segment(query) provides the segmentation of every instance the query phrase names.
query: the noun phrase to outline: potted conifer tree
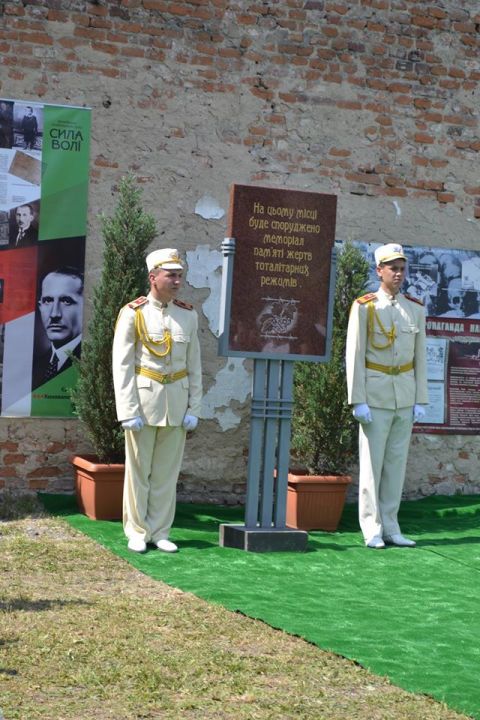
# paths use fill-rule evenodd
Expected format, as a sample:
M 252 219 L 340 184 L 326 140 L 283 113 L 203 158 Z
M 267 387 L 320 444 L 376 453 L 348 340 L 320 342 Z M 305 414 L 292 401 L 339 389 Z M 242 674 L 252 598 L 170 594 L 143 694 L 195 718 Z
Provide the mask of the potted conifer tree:
M 291 459 L 291 471 L 288 478 L 287 515 L 287 526 L 307 530 L 318 529 L 335 531 L 341 518 L 347 491 L 351 478 L 348 473 L 355 461 L 357 449 L 358 425 L 347 402 L 347 393 L 345 369 L 345 350 L 349 311 L 354 300 L 362 294 L 368 278 L 369 267 L 361 252 L 347 241 L 339 249 L 333 320 L 333 332 L 331 357 L 328 363 L 299 362 L 295 364 L 294 377 L 294 408 L 292 420 Z
M 124 467 L 124 435 L 116 416 L 111 353 L 115 325 L 119 310 L 124 304 L 147 292 L 145 260 L 148 248 L 156 236 L 155 219 L 142 209 L 141 192 L 133 175 L 126 175 L 120 182 L 117 189 L 118 201 L 112 216 L 101 216 L 102 235 L 104 240 L 103 266 L 99 284 L 94 289 L 92 314 L 88 325 L 86 339 L 82 344 L 81 359 L 76 361 L 79 373 L 76 386 L 72 393 L 74 407 L 94 451 L 93 455 L 72 457 L 71 461 L 76 471 L 75 484 L 78 504 L 82 512 L 95 519 L 117 519 L 121 517 Z

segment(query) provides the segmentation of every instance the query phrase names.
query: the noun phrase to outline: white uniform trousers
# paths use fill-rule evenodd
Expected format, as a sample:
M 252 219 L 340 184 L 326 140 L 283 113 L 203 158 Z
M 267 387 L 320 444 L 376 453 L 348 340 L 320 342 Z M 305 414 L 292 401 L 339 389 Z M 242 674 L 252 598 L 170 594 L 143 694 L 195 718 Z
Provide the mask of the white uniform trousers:
M 167 539 L 174 519 L 176 502 L 176 487 L 184 451 L 186 432 L 182 426 L 170 426 L 164 427 L 146 425 L 139 431 L 125 430 L 125 442 L 126 458 L 123 503 L 123 520 L 124 532 L 128 539 L 141 539 L 147 542 L 157 542 L 161 539 Z
M 366 543 L 373 537 L 401 533 L 397 518 L 404 484 L 407 460 L 413 421 L 413 408 L 409 407 L 393 410 L 371 407 L 372 423 L 359 425 L 359 455 L 360 463 L 359 486 L 359 521 Z

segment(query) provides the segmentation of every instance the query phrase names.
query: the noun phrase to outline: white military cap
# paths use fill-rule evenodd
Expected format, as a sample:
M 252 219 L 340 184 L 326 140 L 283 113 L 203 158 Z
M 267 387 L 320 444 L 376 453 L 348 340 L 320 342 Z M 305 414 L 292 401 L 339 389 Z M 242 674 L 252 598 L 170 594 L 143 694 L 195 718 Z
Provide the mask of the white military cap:
M 384 245 L 377 248 L 374 253 L 376 265 L 378 266 L 383 263 L 387 263 L 399 259 L 408 260 L 404 253 L 401 245 L 396 243 L 390 243 Z
M 146 258 L 146 262 L 148 271 L 149 272 L 155 269 L 160 268 L 167 270 L 183 270 L 183 264 L 181 260 L 177 249 L 167 248 L 156 250 L 148 254 Z

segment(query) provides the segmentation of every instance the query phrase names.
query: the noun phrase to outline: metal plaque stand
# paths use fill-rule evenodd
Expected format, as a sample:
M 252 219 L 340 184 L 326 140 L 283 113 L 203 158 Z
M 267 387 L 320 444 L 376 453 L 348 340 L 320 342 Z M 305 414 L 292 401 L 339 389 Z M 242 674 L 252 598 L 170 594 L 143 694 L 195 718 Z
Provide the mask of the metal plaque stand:
M 251 414 L 250 439 L 245 517 L 245 525 L 235 525 L 221 524 L 220 529 L 220 545 L 258 552 L 289 550 L 305 550 L 308 538 L 306 531 L 286 528 L 286 508 L 292 408 L 293 404 L 293 361 L 272 359 L 255 358 Z M 225 319 L 230 317 L 230 297 L 235 249 L 235 238 L 225 238 L 221 245 L 224 257 L 222 277 L 222 306 L 221 311 L 220 348 L 226 341 Z
M 245 525 L 230 525 L 224 524 L 220 526 L 220 545 L 258 552 L 279 551 L 304 551 L 309 537 L 305 531 L 286 528 L 286 507 L 288 484 L 288 472 L 293 394 L 293 361 L 255 359 L 250 433 L 250 440 L 245 517 Z

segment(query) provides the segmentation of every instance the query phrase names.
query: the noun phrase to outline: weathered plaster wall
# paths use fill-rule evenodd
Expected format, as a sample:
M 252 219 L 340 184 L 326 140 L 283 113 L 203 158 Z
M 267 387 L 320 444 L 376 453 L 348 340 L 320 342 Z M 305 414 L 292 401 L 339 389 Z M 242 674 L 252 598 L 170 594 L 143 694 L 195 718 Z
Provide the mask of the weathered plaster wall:
M 220 244 L 225 232 L 230 183 L 258 183 L 338 194 L 337 238 L 478 248 L 480 211 L 478 88 L 480 69 L 478 49 L 479 14 L 477 0 L 424 2 L 416 0 L 279 0 L 275 1 L 177 0 L 16 0 L 0 3 L 0 96 L 88 106 L 93 108 L 90 199 L 86 289 L 88 296 L 100 273 L 102 248 L 97 214 L 113 209 L 115 184 L 127 170 L 136 173 L 144 189 L 145 206 L 158 218 L 158 245 L 177 246 L 186 253 L 190 264 L 184 296 L 200 309 L 205 372 L 205 419 L 188 444 L 181 490 L 184 496 L 232 502 L 243 493 L 247 455 L 250 370 L 246 363 L 217 357 Z M 20 488 L 71 489 L 68 453 L 85 445 L 76 422 L 1 419 L 0 424 L 0 485 Z M 412 444 L 407 487 L 410 495 L 480 489 L 477 467 L 480 442 L 476 437 L 417 437 Z

